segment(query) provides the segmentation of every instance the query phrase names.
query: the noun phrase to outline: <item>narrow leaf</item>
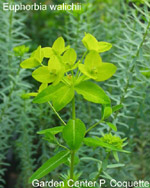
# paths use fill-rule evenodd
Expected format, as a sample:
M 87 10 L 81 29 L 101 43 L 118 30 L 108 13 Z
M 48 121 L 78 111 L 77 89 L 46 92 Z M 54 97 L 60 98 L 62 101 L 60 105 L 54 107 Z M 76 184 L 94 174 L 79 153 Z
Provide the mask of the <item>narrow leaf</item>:
M 115 131 L 117 131 L 117 129 L 116 125 L 113 124 L 109 122 L 106 122 L 106 123 L 109 127 Z
M 102 116 L 102 120 L 103 120 L 109 117 L 112 113 L 112 107 L 111 109 L 110 105 L 105 105 L 104 108 Z
M 113 151 L 114 158 L 115 158 L 118 163 L 119 161 L 119 157 L 117 152 L 115 151 Z
M 31 182 L 35 179 L 39 179 L 43 177 L 49 173 L 63 163 L 66 162 L 70 152 L 68 151 L 62 151 L 60 152 L 53 157 L 51 158 L 47 161 L 32 175 L 29 180 L 29 183 L 33 183 Z
M 57 127 L 51 128 L 40 131 L 37 132 L 37 134 L 43 134 L 50 133 L 54 135 L 59 133 L 62 132 L 62 131 L 64 127 L 65 126 L 59 126 Z
M 112 111 L 113 113 L 121 109 L 122 107 L 123 109 L 123 105 L 121 104 L 119 105 L 117 105 L 112 107 Z
M 115 168 L 124 167 L 125 165 L 126 164 L 122 164 L 118 163 L 119 164 L 111 164 L 106 167 L 109 168 Z
M 101 163 L 103 162 L 95 158 L 91 157 L 82 157 L 81 160 L 88 160 L 95 161 L 96 162 Z
M 103 172 L 104 175 L 100 175 L 103 177 L 107 179 L 112 180 L 113 179 L 109 174 L 104 171 Z

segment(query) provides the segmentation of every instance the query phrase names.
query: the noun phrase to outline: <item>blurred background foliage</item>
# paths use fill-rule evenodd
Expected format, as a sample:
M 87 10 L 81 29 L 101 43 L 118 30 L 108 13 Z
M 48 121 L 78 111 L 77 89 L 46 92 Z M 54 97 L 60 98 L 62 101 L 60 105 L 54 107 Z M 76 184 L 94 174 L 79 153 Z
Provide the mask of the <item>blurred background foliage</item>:
M 85 32 L 89 32 L 101 41 L 111 42 L 113 45 L 112 51 L 102 54 L 104 60 L 114 63 L 118 67 L 117 72 L 109 81 L 99 84 L 105 89 L 112 100 L 112 105 L 123 104 L 123 108 L 111 118 L 117 126 L 119 131 L 118 134 L 128 138 L 128 149 L 132 153 L 129 155 L 120 154 L 120 162 L 125 164 L 125 167 L 107 171 L 110 176 L 104 177 L 109 179 L 111 177 L 118 180 L 137 180 L 141 179 L 150 181 L 150 95 L 150 6 L 149 1 L 143 0 L 82 0 L 82 10 L 70 12 L 62 11 L 31 11 L 25 12 L 21 11 L 16 13 L 0 10 L 0 112 L 0 188 L 30 188 L 31 186 L 27 184 L 27 180 L 34 170 L 37 168 L 54 153 L 57 149 L 54 145 L 42 140 L 42 136 L 36 135 L 37 131 L 60 124 L 57 118 L 47 104 L 38 105 L 32 103 L 32 99 L 28 99 L 24 97 L 24 93 L 37 90 L 39 86 L 32 78 L 30 71 L 20 69 L 19 64 L 22 59 L 13 52 L 14 47 L 24 44 L 30 48 L 30 51 L 24 55 L 23 60 L 40 45 L 45 46 L 51 46 L 54 40 L 59 36 L 63 36 L 66 42 L 76 49 L 79 59 L 85 50 L 82 44 L 81 40 Z M 80 152 L 80 165 L 77 165 L 76 170 L 83 172 L 81 178 L 92 178 L 92 174 L 97 171 L 97 164 L 93 161 L 82 161 L 87 155 L 91 157 L 103 160 L 104 151 L 99 149 L 93 150 L 84 146 Z M 95 105 L 85 101 L 82 97 L 77 97 L 76 102 L 77 116 L 83 120 L 88 127 L 100 119 L 101 106 Z M 96 135 L 100 135 L 107 130 L 106 126 L 102 124 L 94 129 L 90 134 Z M 50 178 L 58 179 L 60 173 L 64 173 L 67 167 L 60 169 L 56 169 L 50 176 Z M 67 121 L 70 115 L 69 105 L 59 113 Z M 42 0 L 42 3 L 49 4 L 56 4 L 64 2 L 62 1 Z M 0 8 L 4 2 L 15 3 L 19 1 L 9 0 L 0 0 Z M 72 1 L 64 1 L 69 4 Z M 37 0 L 36 3 L 41 3 L 41 1 Z M 113 162 L 113 156 L 110 162 Z M 31 3 L 36 2 L 32 0 Z

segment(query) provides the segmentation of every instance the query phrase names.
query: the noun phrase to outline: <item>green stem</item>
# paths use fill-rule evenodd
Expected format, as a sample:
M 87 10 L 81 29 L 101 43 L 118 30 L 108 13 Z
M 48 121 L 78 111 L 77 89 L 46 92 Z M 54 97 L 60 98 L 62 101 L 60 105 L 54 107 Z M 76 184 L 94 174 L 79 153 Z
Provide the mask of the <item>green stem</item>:
M 84 52 L 83 56 L 81 58 L 81 63 L 82 63 L 84 58 L 87 54 L 88 53 L 88 49 L 86 52 Z
M 73 149 L 71 152 L 71 158 L 70 171 L 70 179 L 73 179 L 74 175 L 74 162 L 75 152 Z M 76 117 L 75 112 L 75 96 L 72 101 L 72 118 L 74 121 Z
M 92 180 L 95 181 L 100 177 L 100 176 L 103 170 L 102 167 L 101 167 L 98 173 L 94 179 Z
M 86 51 L 85 53 L 84 51 L 83 57 L 82 55 L 80 63 L 82 64 L 83 61 L 85 56 L 87 55 L 88 51 Z M 76 78 L 80 76 L 79 75 L 80 72 L 78 68 L 75 78 L 76 76 Z
M 74 121 L 76 116 L 75 113 L 75 96 L 72 101 L 72 118 Z
M 70 150 L 68 148 L 58 142 L 58 139 L 57 141 L 57 145 L 65 149 L 66 150 Z
M 49 101 L 48 103 L 49 105 L 52 109 L 56 115 L 65 126 L 66 124 L 60 116 L 53 106 Z
M 101 123 L 105 121 L 101 120 L 91 126 L 86 132 L 86 134 L 92 129 L 94 128 Z
M 74 163 L 75 151 L 71 151 L 71 159 L 70 172 L 70 179 L 73 179 L 74 177 Z

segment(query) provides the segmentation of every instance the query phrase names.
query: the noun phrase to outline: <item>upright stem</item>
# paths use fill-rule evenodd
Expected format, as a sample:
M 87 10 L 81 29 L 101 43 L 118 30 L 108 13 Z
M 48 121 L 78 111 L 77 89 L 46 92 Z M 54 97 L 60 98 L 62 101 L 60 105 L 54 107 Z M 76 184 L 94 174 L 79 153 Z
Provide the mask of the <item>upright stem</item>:
M 73 179 L 74 175 L 74 163 L 75 151 L 71 151 L 71 159 L 70 172 L 70 179 Z
M 72 104 L 72 118 L 74 121 L 76 116 L 75 113 L 75 97 L 73 97 Z
M 74 162 L 75 152 L 73 149 L 71 152 L 71 158 L 70 171 L 70 179 L 73 179 L 74 175 Z M 75 96 L 72 101 L 72 118 L 74 121 L 76 116 L 75 113 Z

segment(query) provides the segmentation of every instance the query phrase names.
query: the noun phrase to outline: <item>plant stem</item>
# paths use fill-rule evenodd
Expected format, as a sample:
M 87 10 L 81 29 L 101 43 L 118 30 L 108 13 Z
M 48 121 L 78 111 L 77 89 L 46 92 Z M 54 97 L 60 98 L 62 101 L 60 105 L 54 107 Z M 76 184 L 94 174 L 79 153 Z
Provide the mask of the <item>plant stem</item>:
M 75 113 L 75 96 L 72 101 L 72 118 L 74 121 L 76 116 Z
M 65 149 L 65 150 L 69 150 L 69 149 L 61 144 L 57 141 L 57 145 Z
M 86 51 L 85 53 L 84 51 L 83 57 L 82 55 L 80 63 L 82 64 L 83 61 L 85 56 L 87 55 L 88 51 Z M 78 68 L 76 75 L 76 78 L 79 77 L 79 72 L 80 72 Z
M 103 120 L 101 120 L 91 126 L 86 132 L 86 134 L 92 129 L 94 128 L 99 124 L 103 122 Z
M 94 179 L 92 180 L 95 181 L 100 177 L 100 176 L 103 170 L 102 167 L 101 167 L 98 173 Z
M 56 115 L 65 126 L 66 124 L 60 116 L 53 106 L 49 101 L 48 103 L 49 105 L 52 109 Z
M 73 179 L 74 175 L 74 162 L 75 152 L 73 149 L 71 152 L 71 158 L 70 171 L 70 179 Z M 75 96 L 72 101 L 72 118 L 74 121 L 76 116 L 75 113 Z
M 70 172 L 70 179 L 73 179 L 74 177 L 74 163 L 75 151 L 71 151 L 71 159 Z

